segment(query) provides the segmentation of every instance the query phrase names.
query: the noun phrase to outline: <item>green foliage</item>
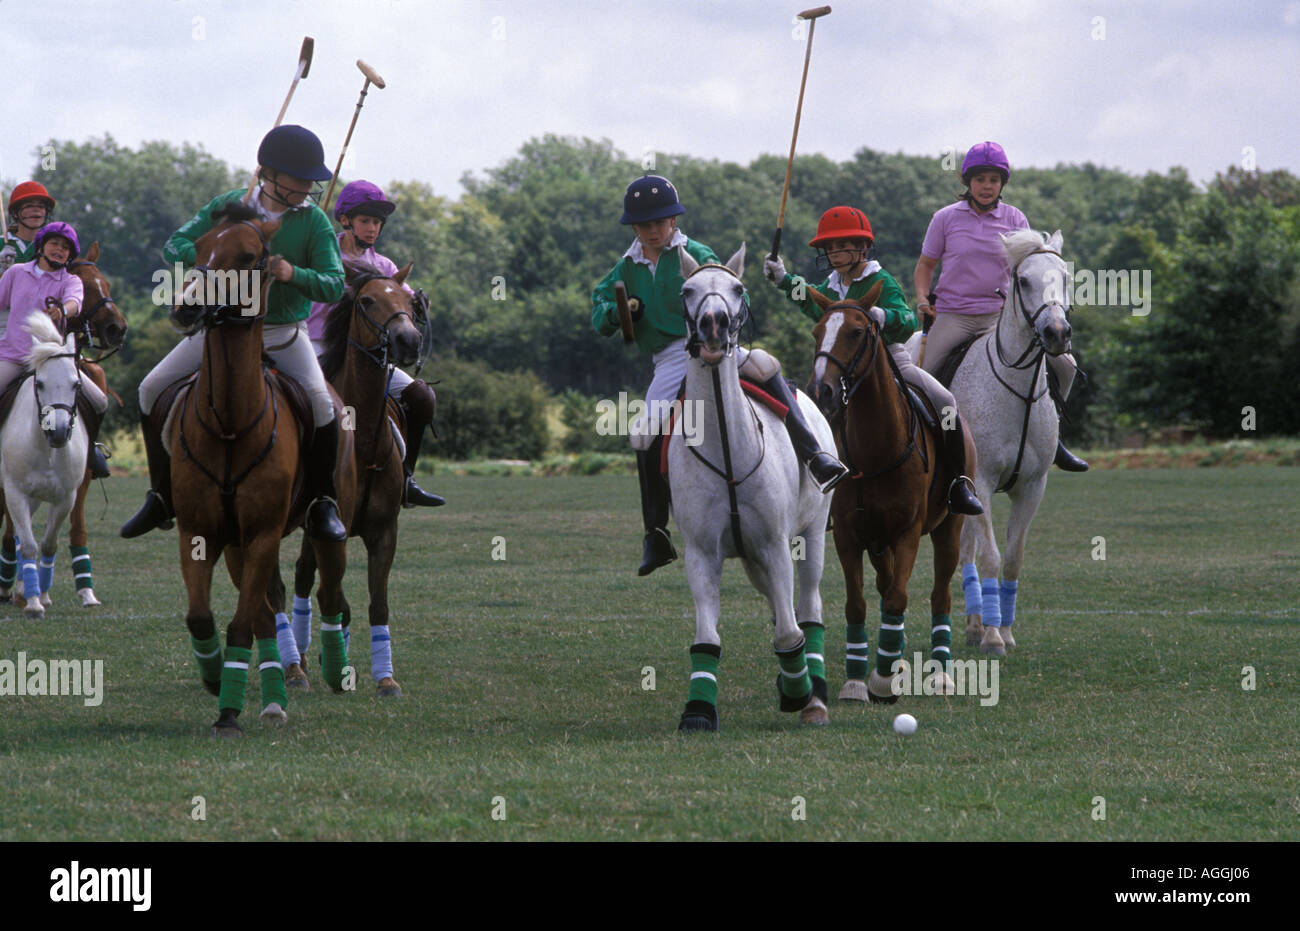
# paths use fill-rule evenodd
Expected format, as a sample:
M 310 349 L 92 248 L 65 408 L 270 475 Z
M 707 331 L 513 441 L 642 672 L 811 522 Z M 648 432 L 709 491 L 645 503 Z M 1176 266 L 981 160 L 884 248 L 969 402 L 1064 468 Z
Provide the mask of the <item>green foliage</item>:
M 538 458 L 545 453 L 548 441 L 546 418 L 547 395 L 536 375 L 526 372 L 501 373 L 481 362 L 445 357 L 434 361 L 431 376 L 438 380 L 437 453 L 456 460 L 480 457 L 523 459 Z
M 597 432 L 598 412 L 597 408 L 600 398 L 585 395 L 570 388 L 561 395 L 561 418 L 567 432 L 562 444 L 563 451 L 567 453 L 627 453 L 629 449 L 628 437 L 615 434 L 603 435 Z

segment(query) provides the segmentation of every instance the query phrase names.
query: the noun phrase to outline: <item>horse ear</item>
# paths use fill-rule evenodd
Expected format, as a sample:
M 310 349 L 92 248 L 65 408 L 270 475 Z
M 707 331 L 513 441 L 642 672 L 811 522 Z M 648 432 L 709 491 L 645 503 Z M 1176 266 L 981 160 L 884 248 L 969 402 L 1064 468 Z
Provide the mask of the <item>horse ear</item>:
M 869 312 L 871 308 L 875 306 L 883 287 L 883 281 L 878 281 L 868 292 L 864 297 L 857 299 L 856 303 L 860 305 L 864 312 Z
M 678 246 L 679 259 L 683 278 L 690 277 L 700 266 L 698 262 L 688 253 L 684 246 Z
M 728 261 L 726 265 L 738 278 L 742 277 L 746 247 L 744 242 L 738 250 Z
M 393 280 L 400 285 L 404 283 L 413 266 L 413 262 L 409 262 L 393 276 Z
M 280 218 L 262 223 L 261 227 L 264 237 L 269 241 L 280 228 L 282 221 Z
M 100 246 L 98 241 L 94 241 L 86 251 L 86 259 L 91 262 L 98 262 L 100 254 Z
M 831 298 L 814 288 L 805 286 L 807 289 L 806 293 L 817 305 L 824 313 L 834 302 Z
M 1047 243 L 1048 247 L 1059 253 L 1063 242 L 1061 230 L 1058 229 L 1048 238 Z

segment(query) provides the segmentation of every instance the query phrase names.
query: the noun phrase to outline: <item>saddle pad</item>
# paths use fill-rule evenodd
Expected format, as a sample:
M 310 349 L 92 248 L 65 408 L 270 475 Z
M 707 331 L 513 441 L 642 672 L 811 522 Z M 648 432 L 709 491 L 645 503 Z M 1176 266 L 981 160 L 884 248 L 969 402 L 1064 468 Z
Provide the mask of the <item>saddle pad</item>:
M 31 376 L 31 372 L 26 372 L 13 380 L 7 388 L 0 395 L 0 427 L 6 422 L 20 388 Z
M 740 381 L 741 389 L 754 400 L 758 401 L 775 413 L 780 420 L 784 421 L 789 411 L 788 407 L 756 384 L 741 377 Z M 668 450 L 678 407 L 671 410 L 666 432 L 662 438 L 660 461 L 660 470 L 662 475 L 667 476 L 668 472 Z M 677 399 L 680 402 L 684 400 L 684 383 Z M 796 389 L 795 385 L 791 384 L 792 393 Z
M 953 348 L 937 368 L 935 374 L 936 379 L 946 388 L 950 389 L 957 370 L 974 342 L 984 334 L 976 334 Z

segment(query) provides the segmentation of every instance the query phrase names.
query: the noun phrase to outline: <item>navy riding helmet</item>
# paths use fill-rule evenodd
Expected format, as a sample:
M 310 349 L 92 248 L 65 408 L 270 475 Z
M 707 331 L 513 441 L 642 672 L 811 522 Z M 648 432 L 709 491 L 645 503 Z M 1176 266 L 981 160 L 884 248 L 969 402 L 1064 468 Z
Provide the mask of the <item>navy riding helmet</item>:
M 258 164 L 299 179 L 311 181 L 325 181 L 331 179 L 331 173 L 324 163 L 323 147 L 318 137 L 311 131 L 301 126 L 290 124 L 276 127 L 266 134 L 258 150 Z
M 634 181 L 628 186 L 624 198 L 624 210 L 620 223 L 626 225 L 653 221 L 680 215 L 686 212 L 680 202 L 675 187 L 664 177 L 653 175 L 647 175 Z

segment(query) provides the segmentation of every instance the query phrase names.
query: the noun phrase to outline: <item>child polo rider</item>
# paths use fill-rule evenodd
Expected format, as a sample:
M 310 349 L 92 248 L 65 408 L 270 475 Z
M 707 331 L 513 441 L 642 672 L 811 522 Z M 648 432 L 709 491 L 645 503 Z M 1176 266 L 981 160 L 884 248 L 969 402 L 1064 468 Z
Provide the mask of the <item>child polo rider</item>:
M 56 203 L 45 187 L 37 181 L 26 181 L 16 186 L 11 193 L 8 206 L 8 218 L 3 230 L 3 243 L 0 247 L 0 276 L 15 264 L 36 260 L 36 235 L 51 219 Z M 4 323 L 0 320 L 0 332 Z
M 264 220 L 282 220 L 269 243 L 270 258 L 265 271 L 272 279 L 267 299 L 263 341 L 276 368 L 298 381 L 309 397 L 316 428 L 311 446 L 305 453 L 306 485 L 312 500 L 306 520 L 306 533 L 316 539 L 344 541 L 347 532 L 338 514 L 333 476 L 337 452 L 338 426 L 328 388 L 307 335 L 305 322 L 312 301 L 337 302 L 344 293 L 344 274 L 337 242 L 326 214 L 308 198 L 318 183 L 330 178 L 320 140 L 314 133 L 298 125 L 281 125 L 268 132 L 258 149 L 258 184 L 248 205 Z M 155 402 L 166 387 L 200 369 L 205 335 L 201 332 L 185 338 L 143 380 L 138 391 L 151 486 L 144 505 L 121 529 L 122 537 L 134 537 L 158 527 L 170 529 L 172 514 L 169 455 L 150 415 Z M 170 238 L 164 249 L 164 260 L 192 265 L 196 259 L 195 241 L 217 225 L 214 215 L 223 208 L 239 205 L 247 189 L 239 189 L 217 196 Z
M 690 357 L 686 349 L 686 329 L 681 307 L 682 277 L 678 249 L 683 248 L 700 264 L 720 264 L 716 254 L 706 245 L 687 238 L 677 227 L 677 217 L 686 212 L 673 185 L 664 177 L 648 175 L 632 182 L 626 190 L 621 224 L 632 225 L 637 236 L 618 264 L 597 284 L 592 296 L 594 329 L 602 336 L 611 336 L 620 329 L 614 285 L 621 280 L 626 287 L 639 350 L 652 356 L 654 373 L 645 398 L 648 409 L 663 411 L 677 398 Z M 663 423 L 650 422 L 648 417 L 631 428 L 631 444 L 636 451 L 645 534 L 639 575 L 644 576 L 677 558 L 667 528 L 670 502 L 668 485 L 659 468 Z M 824 493 L 849 473 L 834 455 L 823 450 L 802 417 L 775 358 L 763 350 L 738 348 L 739 374 L 757 383 L 789 408 L 786 424 L 794 449 Z
M 942 430 L 944 440 L 942 453 L 956 477 L 948 489 L 948 507 L 955 513 L 974 515 L 984 513 L 965 470 L 964 433 L 953 396 L 933 376 L 914 365 L 904 345 L 916 328 L 916 320 L 896 280 L 868 255 L 875 241 L 867 215 L 854 207 L 838 206 L 827 210 L 821 217 L 816 234 L 808 245 L 818 249 L 818 266 L 832 269 L 826 281 L 812 287 L 823 295 L 839 301 L 862 298 L 879 282 L 882 286 L 877 305 L 869 312 L 879 326 L 899 373 L 906 382 L 924 393 L 942 418 L 946 409 L 954 413 L 951 429 Z M 787 273 L 780 258 L 765 259 L 764 276 L 779 288 L 812 320 L 819 321 L 823 312 L 809 295 L 797 300 L 796 289 L 808 287 L 802 279 Z
M 387 218 L 395 211 L 397 205 L 387 200 L 379 187 L 367 181 L 354 181 L 344 187 L 335 203 L 334 216 L 343 228 L 338 238 L 344 262 L 363 262 L 391 277 L 398 273 L 398 265 L 375 250 L 375 244 Z M 391 369 L 388 395 L 400 403 L 406 412 L 406 429 L 404 433 L 406 482 L 403 498 L 404 507 L 444 505 L 445 501 L 441 496 L 424 491 L 414 480 L 414 472 L 425 428 L 431 425 L 435 413 L 436 397 L 432 388 L 422 380 L 416 379 L 394 365 Z M 313 303 L 308 321 L 308 332 L 318 356 L 323 350 L 322 341 L 327 312 L 333 304 Z M 427 298 L 404 283 L 401 288 L 410 296 L 417 324 L 426 312 Z

